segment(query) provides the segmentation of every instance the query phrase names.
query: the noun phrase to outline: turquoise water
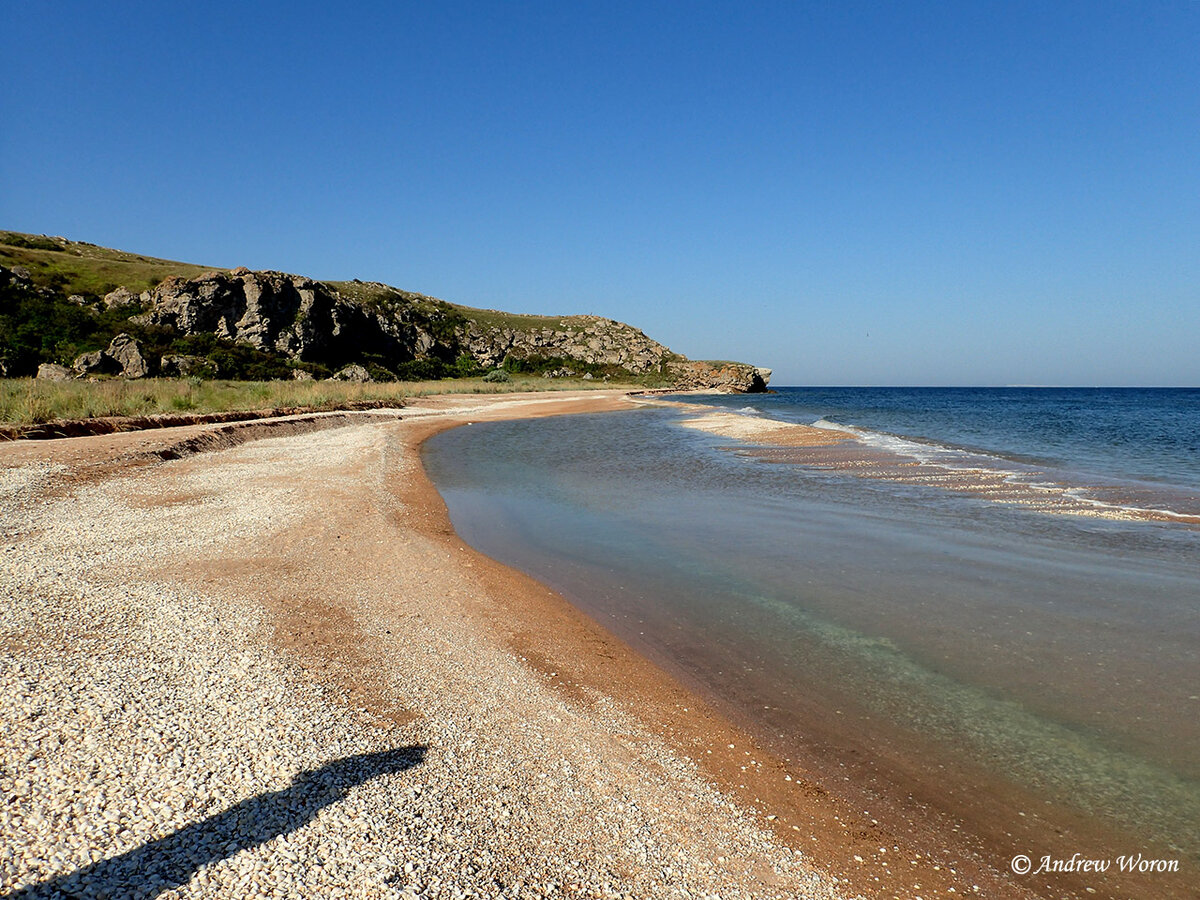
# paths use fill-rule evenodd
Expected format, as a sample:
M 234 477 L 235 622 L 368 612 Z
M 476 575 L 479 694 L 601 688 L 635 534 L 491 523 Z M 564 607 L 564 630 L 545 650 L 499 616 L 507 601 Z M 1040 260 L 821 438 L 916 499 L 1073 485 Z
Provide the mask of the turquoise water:
M 917 800 L 999 835 L 1015 830 L 1032 797 L 1048 843 L 1069 842 L 1070 823 L 1089 822 L 1113 838 L 1115 854 L 1153 843 L 1196 863 L 1200 849 L 1200 529 L 1179 521 L 1128 521 L 1046 513 L 965 493 L 787 458 L 784 464 L 739 452 L 735 442 L 679 426 L 688 411 L 668 405 L 619 413 L 475 425 L 443 433 L 426 444 L 425 462 L 463 538 L 493 557 L 534 575 L 725 706 L 788 759 L 836 759 L 875 795 L 917 793 Z M 1048 395 L 991 398 L 992 413 L 967 422 L 962 392 L 918 408 L 898 390 L 834 404 L 831 392 L 716 400 L 745 414 L 854 427 L 897 452 L 932 447 L 950 465 L 956 453 L 1020 468 L 1139 501 L 1152 481 L 1155 500 L 1186 508 L 1197 480 L 1190 431 L 1170 437 L 1170 399 L 1151 416 L 1130 417 L 1160 435 L 1158 449 L 1124 461 L 1118 444 L 1079 453 L 1106 418 L 1096 411 L 1051 413 Z M 1027 424 L 1037 403 L 1061 433 L 1026 439 L 1004 427 L 996 403 Z M 1185 394 L 1182 422 L 1194 419 L 1195 393 Z M 968 790 L 986 778 L 988 791 Z

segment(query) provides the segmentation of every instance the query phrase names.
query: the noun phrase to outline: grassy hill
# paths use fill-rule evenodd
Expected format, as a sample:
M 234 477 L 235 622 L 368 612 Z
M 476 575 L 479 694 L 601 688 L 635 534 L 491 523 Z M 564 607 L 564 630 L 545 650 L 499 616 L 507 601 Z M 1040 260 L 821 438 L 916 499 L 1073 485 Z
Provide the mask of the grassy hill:
M 65 296 L 80 295 L 89 299 L 97 299 L 122 286 L 135 294 L 151 289 L 170 276 L 189 278 L 226 267 L 201 265 L 151 257 L 64 238 L 0 230 L 0 265 L 10 268 L 21 267 L 28 271 L 33 282 Z M 323 281 L 329 287 L 369 308 L 388 311 L 407 304 L 423 312 L 454 312 L 481 325 L 523 330 L 538 328 L 573 330 L 579 327 L 575 317 L 529 315 L 474 308 L 395 288 L 379 282 Z
M 58 237 L 38 236 L 0 230 L 0 264 L 9 268 L 22 267 L 28 270 L 34 283 L 67 296 L 75 294 L 99 298 L 123 285 L 134 293 L 140 293 L 155 286 L 170 275 L 192 277 L 214 268 L 149 257 Z

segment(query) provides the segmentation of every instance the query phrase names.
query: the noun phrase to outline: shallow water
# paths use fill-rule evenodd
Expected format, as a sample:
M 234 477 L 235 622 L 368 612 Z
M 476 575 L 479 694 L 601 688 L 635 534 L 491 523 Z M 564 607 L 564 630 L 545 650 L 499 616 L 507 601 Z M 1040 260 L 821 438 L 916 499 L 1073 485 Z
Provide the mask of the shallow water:
M 680 427 L 684 411 L 659 407 L 620 413 L 474 425 L 443 433 L 426 444 L 424 460 L 460 534 L 475 547 L 552 585 L 582 608 L 717 700 L 786 758 L 835 760 L 870 795 L 914 798 L 982 833 L 985 841 L 1041 839 L 1047 852 L 1072 852 L 1071 837 L 1091 829 L 1118 854 L 1157 846 L 1195 871 L 1200 843 L 1200 529 L 1176 522 L 1123 521 L 1056 515 L 920 482 L 861 477 L 845 470 L 748 456 L 731 441 Z M 1090 476 L 1085 461 L 1056 460 L 1067 478 Z M 1187 494 L 1187 478 L 1163 479 L 1165 493 Z M 1126 480 L 1131 473 L 1109 465 L 1104 478 Z

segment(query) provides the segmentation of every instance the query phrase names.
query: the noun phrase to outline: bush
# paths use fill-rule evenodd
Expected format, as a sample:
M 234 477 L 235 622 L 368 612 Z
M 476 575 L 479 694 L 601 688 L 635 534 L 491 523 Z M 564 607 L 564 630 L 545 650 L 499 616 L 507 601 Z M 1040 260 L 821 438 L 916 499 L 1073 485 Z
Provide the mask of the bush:
M 401 381 L 416 381 L 437 380 L 447 377 L 450 369 L 443 361 L 433 358 L 411 360 L 395 366 L 396 378 Z
M 508 372 L 501 368 L 499 368 L 489 372 L 483 377 L 483 381 L 491 383 L 506 383 L 512 380 Z
M 57 242 L 45 236 L 28 236 L 11 232 L 0 232 L 0 242 L 8 246 L 31 249 L 57 251 L 61 251 L 65 248 Z
M 462 378 L 478 377 L 482 375 L 486 372 L 485 368 L 476 360 L 470 355 L 464 353 L 455 360 L 452 370 L 453 377 Z

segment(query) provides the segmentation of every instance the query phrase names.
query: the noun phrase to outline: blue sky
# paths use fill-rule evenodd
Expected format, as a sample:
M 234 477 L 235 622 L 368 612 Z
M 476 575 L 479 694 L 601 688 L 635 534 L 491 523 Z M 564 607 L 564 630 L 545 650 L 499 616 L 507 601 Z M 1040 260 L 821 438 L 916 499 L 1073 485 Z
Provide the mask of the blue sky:
M 11 3 L 0 39 L 0 227 L 54 234 L 174 259 L 386 282 L 465 304 L 536 313 L 590 312 L 628 321 L 689 357 L 742 359 L 776 369 L 776 384 L 1200 384 L 1200 3 L 653 3 L 359 3 L 346 6 L 288 3 Z

